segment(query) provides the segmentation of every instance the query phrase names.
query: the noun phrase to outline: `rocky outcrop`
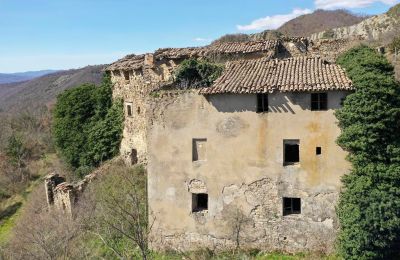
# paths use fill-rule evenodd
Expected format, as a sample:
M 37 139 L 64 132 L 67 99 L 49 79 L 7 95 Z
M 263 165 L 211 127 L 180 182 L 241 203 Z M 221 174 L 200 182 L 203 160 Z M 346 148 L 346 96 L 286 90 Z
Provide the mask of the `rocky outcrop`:
M 399 25 L 399 21 L 394 17 L 387 14 L 380 15 L 374 16 L 359 23 L 355 25 L 345 27 L 341 27 L 313 34 L 310 37 L 311 40 L 329 39 L 345 39 L 372 40 L 379 40 L 387 34 L 392 32 L 396 30 Z

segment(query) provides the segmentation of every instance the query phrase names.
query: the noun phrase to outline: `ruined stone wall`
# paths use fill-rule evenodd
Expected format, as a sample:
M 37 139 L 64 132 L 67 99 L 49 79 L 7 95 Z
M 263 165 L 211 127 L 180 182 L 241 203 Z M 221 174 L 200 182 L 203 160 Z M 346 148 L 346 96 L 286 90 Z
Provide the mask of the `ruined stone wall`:
M 350 169 L 344 153 L 334 142 L 340 132 L 333 113 L 347 93 L 334 91 L 328 93 L 328 111 L 310 111 L 310 93 L 275 93 L 269 95 L 269 113 L 256 114 L 256 95 L 236 95 L 228 94 L 205 97 L 194 91 L 162 92 L 148 100 L 148 134 L 148 194 L 150 219 L 155 218 L 152 247 L 158 249 L 194 250 L 199 248 L 224 249 L 236 247 L 237 236 L 242 248 L 254 248 L 295 252 L 311 250 L 328 252 L 332 250 L 338 225 L 335 209 L 340 187 L 340 177 Z M 283 139 L 297 139 L 300 143 L 300 164 L 283 166 Z M 301 198 L 301 214 L 283 215 L 283 197 Z M 208 209 L 193 212 L 194 194 L 208 193 Z M 196 156 L 201 160 L 193 161 L 194 140 L 201 140 L 196 149 L 201 149 Z M 316 147 L 322 147 L 322 155 L 316 155 Z
M 48 174 L 45 178 L 45 190 L 46 194 L 47 202 L 49 209 L 54 209 L 64 213 L 68 215 L 72 216 L 74 210 L 74 206 L 85 189 L 88 184 L 97 177 L 97 174 L 102 171 L 103 168 L 109 166 L 104 165 L 92 173 L 87 175 L 81 180 L 75 183 L 70 183 L 66 181 L 65 177 L 59 176 L 59 173 L 52 173 Z

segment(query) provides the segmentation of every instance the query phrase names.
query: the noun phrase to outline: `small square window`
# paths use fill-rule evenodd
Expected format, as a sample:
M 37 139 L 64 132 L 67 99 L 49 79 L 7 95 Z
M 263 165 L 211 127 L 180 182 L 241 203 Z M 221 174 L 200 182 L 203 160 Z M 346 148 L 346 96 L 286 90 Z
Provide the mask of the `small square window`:
M 320 147 L 316 147 L 316 155 L 321 155 L 322 153 L 322 148 Z
M 311 110 L 314 111 L 318 111 L 327 110 L 327 106 L 328 98 L 327 93 L 312 93 L 311 96 Z
M 197 212 L 201 211 L 208 210 L 208 194 L 204 193 L 199 193 L 197 194 L 193 193 L 192 196 L 192 212 Z
M 257 113 L 261 113 L 268 112 L 268 94 L 257 94 Z
M 283 144 L 284 146 L 284 165 L 292 165 L 298 163 L 299 163 L 299 140 L 284 140 Z
M 283 214 L 284 216 L 294 214 L 301 214 L 301 199 L 299 198 L 290 198 L 284 197 L 283 200 Z
M 192 161 L 206 161 L 206 155 L 207 149 L 206 145 L 207 143 L 207 139 L 205 138 L 201 138 L 199 139 L 193 139 L 192 142 Z

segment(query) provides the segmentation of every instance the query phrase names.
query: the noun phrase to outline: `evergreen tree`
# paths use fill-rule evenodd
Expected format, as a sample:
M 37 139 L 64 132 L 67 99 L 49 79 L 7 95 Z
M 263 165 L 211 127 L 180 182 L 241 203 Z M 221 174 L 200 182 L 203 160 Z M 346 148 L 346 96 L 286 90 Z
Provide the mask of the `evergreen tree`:
M 105 74 L 102 84 L 98 87 L 92 84 L 86 84 L 66 91 L 58 96 L 54 112 L 54 122 L 53 133 L 56 145 L 62 155 L 69 164 L 79 173 L 87 173 L 91 167 L 96 166 L 103 161 L 109 159 L 117 154 L 122 136 L 123 110 L 121 101 L 117 100 L 113 103 L 112 92 L 112 85 L 110 76 Z
M 337 213 L 341 226 L 339 237 L 339 251 L 345 259 L 388 259 L 399 257 L 400 239 L 400 121 L 400 86 L 394 77 L 393 68 L 385 58 L 367 46 L 361 46 L 351 50 L 339 57 L 338 62 L 345 69 L 356 87 L 356 91 L 348 96 L 344 102 L 343 107 L 336 112 L 342 132 L 337 141 L 340 146 L 349 152 L 348 159 L 352 165 L 352 169 L 350 173 L 342 177 L 343 187 L 337 209 Z

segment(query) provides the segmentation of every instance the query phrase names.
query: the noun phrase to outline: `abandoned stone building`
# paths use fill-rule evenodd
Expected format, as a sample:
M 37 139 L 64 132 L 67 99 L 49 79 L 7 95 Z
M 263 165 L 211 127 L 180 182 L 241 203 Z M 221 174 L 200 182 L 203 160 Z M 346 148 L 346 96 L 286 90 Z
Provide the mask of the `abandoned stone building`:
M 162 49 L 150 54 L 128 56 L 110 65 L 107 69 L 111 74 L 114 85 L 114 98 L 123 98 L 125 106 L 125 121 L 121 151 L 122 156 L 128 164 L 142 163 L 147 165 L 148 177 L 148 200 L 150 212 L 149 220 L 154 220 L 151 245 L 155 249 L 192 250 L 198 248 L 225 249 L 237 246 L 270 250 L 281 250 L 290 252 L 307 251 L 332 251 L 338 225 L 335 208 L 340 188 L 340 177 L 349 170 L 349 165 L 345 159 L 346 153 L 334 142 L 340 133 L 334 113 L 348 93 L 353 92 L 353 85 L 341 68 L 332 62 L 340 51 L 349 46 L 337 41 L 323 42 L 311 42 L 304 39 L 282 39 L 284 40 L 218 44 L 195 48 Z M 211 86 L 198 89 L 173 87 L 173 72 L 181 61 L 190 58 L 206 59 L 225 64 L 224 73 Z

